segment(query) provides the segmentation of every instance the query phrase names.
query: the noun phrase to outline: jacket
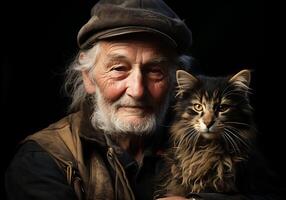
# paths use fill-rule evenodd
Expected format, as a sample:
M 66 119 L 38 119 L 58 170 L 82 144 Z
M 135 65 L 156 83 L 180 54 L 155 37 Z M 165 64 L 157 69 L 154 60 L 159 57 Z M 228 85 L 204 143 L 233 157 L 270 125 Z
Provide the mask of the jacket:
M 156 182 L 156 177 L 162 171 L 163 167 L 162 157 L 160 152 L 164 151 L 161 135 L 167 135 L 163 129 L 162 133 L 156 133 L 154 137 L 147 138 L 144 154 L 143 165 L 139 167 L 137 163 L 127 152 L 122 150 L 108 137 L 98 130 L 94 129 L 88 121 L 90 113 L 83 111 L 79 111 L 66 117 L 45 129 L 26 138 L 22 144 L 18 152 L 6 172 L 6 187 L 8 198 L 12 200 L 16 199 L 27 200 L 25 199 L 57 200 L 70 199 L 68 200 L 82 199 L 111 200 L 116 199 L 121 200 L 125 199 L 152 200 L 154 194 Z M 279 194 L 280 190 L 278 182 L 269 175 L 268 171 L 264 170 L 264 162 L 256 158 L 251 159 L 245 170 L 239 175 L 240 183 L 243 189 L 241 194 L 228 194 L 210 193 L 198 194 L 205 200 L 221 200 L 225 199 L 232 200 L 276 200 L 284 198 Z M 258 186 L 259 190 L 252 190 L 249 184 L 250 178 Z M 53 148 L 53 152 L 49 151 Z
M 30 191 L 34 186 L 22 191 L 19 199 L 91 199 L 101 200 L 116 199 L 120 200 L 153 199 L 154 185 L 152 180 L 158 172 L 160 163 L 161 156 L 157 153 L 151 144 L 145 148 L 143 161 L 144 165 L 138 166 L 137 162 L 126 152 L 119 147 L 109 138 L 102 133 L 95 131 L 90 124 L 82 120 L 86 118 L 85 113 L 81 111 L 68 116 L 40 131 L 27 137 L 22 143 L 21 147 L 7 171 L 6 176 L 6 182 L 9 199 L 18 199 L 15 197 L 19 191 L 10 191 L 18 188 L 11 188 L 13 179 L 19 169 L 14 170 L 23 164 L 20 160 L 27 157 L 24 162 L 29 163 L 26 168 L 36 170 L 34 164 L 41 165 L 41 171 L 48 171 L 54 174 L 36 174 L 44 177 L 37 180 L 30 178 L 37 175 L 28 173 L 30 177 L 23 178 L 20 188 L 24 187 L 29 182 L 43 180 L 43 186 L 36 191 Z M 41 191 L 41 189 L 49 190 L 53 187 L 50 179 L 45 181 L 45 176 L 55 177 L 57 173 L 59 175 L 61 184 L 65 188 L 64 193 L 70 192 L 69 197 L 52 190 L 50 193 Z M 41 152 L 42 155 L 36 155 L 37 159 L 33 156 L 34 152 Z M 40 159 L 42 163 L 35 161 Z M 46 166 L 42 166 L 48 163 L 50 163 Z M 55 180 L 59 180 L 58 176 Z M 48 182 L 45 186 L 44 182 Z

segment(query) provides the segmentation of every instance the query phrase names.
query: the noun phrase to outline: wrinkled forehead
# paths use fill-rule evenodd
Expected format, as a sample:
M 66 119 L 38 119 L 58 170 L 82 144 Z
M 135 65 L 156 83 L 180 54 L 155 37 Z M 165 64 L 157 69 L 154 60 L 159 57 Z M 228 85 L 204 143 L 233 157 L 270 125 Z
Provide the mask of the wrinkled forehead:
M 128 51 L 130 52 L 139 50 L 143 52 L 140 53 L 147 53 L 160 56 L 159 55 L 171 57 L 176 57 L 177 53 L 175 48 L 160 37 L 157 36 L 153 34 L 146 34 L 148 33 L 140 34 L 136 34 L 124 35 L 107 39 L 101 41 L 103 48 L 107 49 L 105 48 L 116 47 L 111 50 L 115 50 Z

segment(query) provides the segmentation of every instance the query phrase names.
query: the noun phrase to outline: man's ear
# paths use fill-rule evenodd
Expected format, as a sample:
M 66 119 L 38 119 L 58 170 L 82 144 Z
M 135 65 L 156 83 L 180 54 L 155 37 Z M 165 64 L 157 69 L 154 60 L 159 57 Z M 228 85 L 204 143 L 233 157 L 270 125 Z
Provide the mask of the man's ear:
M 83 82 L 84 84 L 85 89 L 88 94 L 94 94 L 96 90 L 96 87 L 94 82 L 89 75 L 89 73 L 86 69 L 85 71 L 82 71 Z

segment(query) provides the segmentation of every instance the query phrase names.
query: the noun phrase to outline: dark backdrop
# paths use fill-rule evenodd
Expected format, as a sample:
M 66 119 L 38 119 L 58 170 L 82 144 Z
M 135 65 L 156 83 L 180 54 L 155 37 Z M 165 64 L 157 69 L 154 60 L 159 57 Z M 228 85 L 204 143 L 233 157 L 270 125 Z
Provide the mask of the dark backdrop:
M 63 71 L 77 52 L 76 37 L 77 33 L 81 26 L 89 18 L 89 11 L 95 1 L 79 0 L 54 0 L 33 2 L 21 1 L 10 1 L 2 6 L 3 11 L 1 15 L 2 24 L 1 31 L 1 113 L 2 117 L 1 124 L 1 148 L 5 163 L 1 165 L 4 172 L 14 153 L 16 144 L 27 135 L 43 128 L 65 115 L 69 100 L 64 95 L 61 88 L 63 80 Z M 167 2 L 189 26 L 193 33 L 193 42 L 192 54 L 197 59 L 197 63 L 201 72 L 210 75 L 218 75 L 232 73 L 244 68 L 254 69 L 252 83 L 253 92 L 251 99 L 256 115 L 256 121 L 261 134 L 259 136 L 259 144 L 272 168 L 285 178 L 283 170 L 285 166 L 280 160 L 285 151 L 283 138 L 284 132 L 282 128 L 284 107 L 283 108 L 282 85 L 283 77 L 274 66 L 267 65 L 269 57 L 264 45 L 264 6 L 262 0 L 246 0 L 234 1 L 224 0 L 176 1 L 168 0 Z

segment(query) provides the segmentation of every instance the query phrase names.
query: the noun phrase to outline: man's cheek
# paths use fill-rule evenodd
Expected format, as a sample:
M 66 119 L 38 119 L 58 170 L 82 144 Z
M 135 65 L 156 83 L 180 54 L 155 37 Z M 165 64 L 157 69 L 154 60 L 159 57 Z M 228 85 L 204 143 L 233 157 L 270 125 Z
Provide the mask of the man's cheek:
M 167 82 L 163 81 L 165 82 L 162 82 L 150 85 L 149 88 L 149 90 L 152 95 L 154 101 L 157 102 L 162 102 L 166 96 L 168 92 L 168 86 Z
M 102 91 L 102 94 L 105 99 L 110 102 L 114 102 L 118 100 L 123 95 L 124 91 L 125 90 L 121 87 L 117 85 L 111 85 L 107 87 Z

